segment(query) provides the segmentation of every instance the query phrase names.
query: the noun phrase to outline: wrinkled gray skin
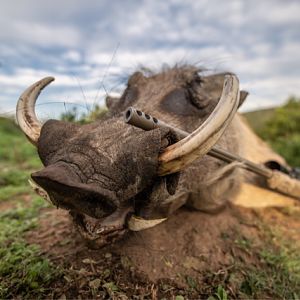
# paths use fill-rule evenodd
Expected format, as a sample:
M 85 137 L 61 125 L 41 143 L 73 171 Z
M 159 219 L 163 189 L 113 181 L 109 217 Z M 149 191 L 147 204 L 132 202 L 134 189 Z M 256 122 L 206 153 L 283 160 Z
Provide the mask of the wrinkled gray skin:
M 47 191 L 52 202 L 58 207 L 69 210 L 78 229 L 86 239 L 95 241 L 99 245 L 104 245 L 123 235 L 127 231 L 123 221 L 132 213 L 147 219 L 155 219 L 165 217 L 184 204 L 197 209 L 209 212 L 217 212 L 233 197 L 239 188 L 240 178 L 237 170 L 231 169 L 223 176 L 217 175 L 226 164 L 207 155 L 179 173 L 160 178 L 156 175 L 158 164 L 157 158 L 162 149 L 177 141 L 175 134 L 166 130 L 156 129 L 152 131 L 144 131 L 123 123 L 123 114 L 127 107 L 133 106 L 185 131 L 192 132 L 208 117 L 216 105 L 221 95 L 225 73 L 203 77 L 197 68 L 185 66 L 166 70 L 160 73 L 147 76 L 138 71 L 129 78 L 127 87 L 120 99 L 107 97 L 107 104 L 109 111 L 104 119 L 88 125 L 71 124 L 61 121 L 49 120 L 43 125 L 38 144 L 38 153 L 46 168 L 31 175 L 32 179 Z M 234 153 L 239 153 L 238 131 L 234 120 L 216 146 Z M 241 102 L 247 97 L 247 92 L 241 92 Z

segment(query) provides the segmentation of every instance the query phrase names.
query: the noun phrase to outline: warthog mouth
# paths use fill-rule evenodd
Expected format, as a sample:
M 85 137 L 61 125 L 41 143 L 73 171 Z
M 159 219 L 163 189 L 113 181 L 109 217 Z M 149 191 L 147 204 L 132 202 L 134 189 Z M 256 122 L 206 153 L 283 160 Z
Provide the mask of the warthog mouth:
M 64 208 L 68 210 L 72 218 L 74 224 L 77 228 L 81 236 L 86 240 L 92 242 L 98 247 L 104 246 L 115 241 L 123 236 L 128 230 L 128 222 L 130 218 L 134 212 L 134 208 L 130 206 L 127 207 L 119 208 L 114 212 L 107 216 L 102 218 L 98 218 L 92 217 L 86 214 L 73 209 Z M 51 204 L 56 203 L 51 200 L 51 198 L 45 189 L 44 189 L 33 180 L 28 180 L 31 186 L 35 192 L 46 200 Z
M 127 224 L 128 219 L 132 215 L 133 211 L 133 207 L 125 207 L 127 208 L 118 209 L 112 214 L 104 218 L 100 219 L 94 218 L 82 213 L 73 210 L 69 211 L 74 223 L 83 238 L 99 247 L 104 246 L 113 242 L 117 240 L 123 236 L 128 231 Z

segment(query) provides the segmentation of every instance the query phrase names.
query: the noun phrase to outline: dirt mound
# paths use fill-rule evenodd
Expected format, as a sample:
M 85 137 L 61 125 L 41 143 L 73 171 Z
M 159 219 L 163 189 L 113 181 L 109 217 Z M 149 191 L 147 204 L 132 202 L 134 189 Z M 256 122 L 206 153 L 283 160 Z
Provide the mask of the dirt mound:
M 238 265 L 241 261 L 251 265 L 259 265 L 257 257 L 249 252 L 247 248 L 259 246 L 261 238 L 257 222 L 257 213 L 253 210 L 230 206 L 216 216 L 186 209 L 180 209 L 165 222 L 151 229 L 136 233 L 132 233 L 114 244 L 98 250 L 90 250 L 73 227 L 67 213 L 63 210 L 49 209 L 43 210 L 40 217 L 39 225 L 35 230 L 28 233 L 27 240 L 31 243 L 39 244 L 43 253 L 53 261 L 65 266 L 72 270 L 70 277 L 57 284 L 57 290 L 71 297 L 79 294 L 88 296 L 88 289 L 94 284 L 98 284 L 97 277 L 102 283 L 104 279 L 116 283 L 120 286 L 126 287 L 127 291 L 126 295 L 133 295 L 139 289 L 143 289 L 138 294 L 154 293 L 155 298 L 158 294 L 163 296 L 175 294 L 182 289 L 192 297 L 200 294 L 197 285 L 202 280 L 201 295 L 206 295 L 205 285 L 207 285 L 207 295 L 211 293 L 210 289 L 214 286 L 212 282 L 207 282 L 209 277 L 212 281 L 219 276 L 225 279 L 228 274 L 228 270 Z M 164 295 L 163 288 L 167 289 Z

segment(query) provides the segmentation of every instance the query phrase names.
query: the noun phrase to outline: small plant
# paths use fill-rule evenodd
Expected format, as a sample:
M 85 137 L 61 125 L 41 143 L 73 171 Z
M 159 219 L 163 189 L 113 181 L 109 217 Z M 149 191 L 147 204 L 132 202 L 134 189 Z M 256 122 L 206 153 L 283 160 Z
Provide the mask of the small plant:
M 222 286 L 218 286 L 216 293 L 212 296 L 209 297 L 208 300 L 226 300 L 228 299 L 227 294 L 225 290 Z

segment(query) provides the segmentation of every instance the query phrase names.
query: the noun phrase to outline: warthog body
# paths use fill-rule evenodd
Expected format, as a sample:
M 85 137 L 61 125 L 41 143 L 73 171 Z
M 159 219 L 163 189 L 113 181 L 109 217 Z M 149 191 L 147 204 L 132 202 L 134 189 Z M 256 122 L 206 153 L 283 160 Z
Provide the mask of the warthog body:
M 195 161 L 181 172 L 161 177 L 157 177 L 158 157 L 163 149 L 177 141 L 176 133 L 165 129 L 155 129 L 151 131 L 144 131 L 124 123 L 123 114 L 127 107 L 133 106 L 187 132 L 192 132 L 202 124 L 214 110 L 221 96 L 225 73 L 202 77 L 200 70 L 191 66 L 170 68 L 157 74 L 145 75 L 140 72 L 134 73 L 129 79 L 126 89 L 120 98 L 107 98 L 108 113 L 104 118 L 91 124 L 81 125 L 52 120 L 47 121 L 42 127 L 37 143 L 38 153 L 45 167 L 44 169 L 32 174 L 32 180 L 46 191 L 51 201 L 58 207 L 68 209 L 83 236 L 91 240 L 97 240 L 101 243 L 108 242 L 126 232 L 126 220 L 131 214 L 147 220 L 164 218 L 183 205 L 209 212 L 216 212 L 232 199 L 238 191 L 243 176 L 240 170 L 212 157 L 207 156 Z M 215 146 L 239 155 L 243 140 L 239 131 L 241 121 L 236 116 Z M 241 91 L 240 96 L 241 104 L 248 93 Z

